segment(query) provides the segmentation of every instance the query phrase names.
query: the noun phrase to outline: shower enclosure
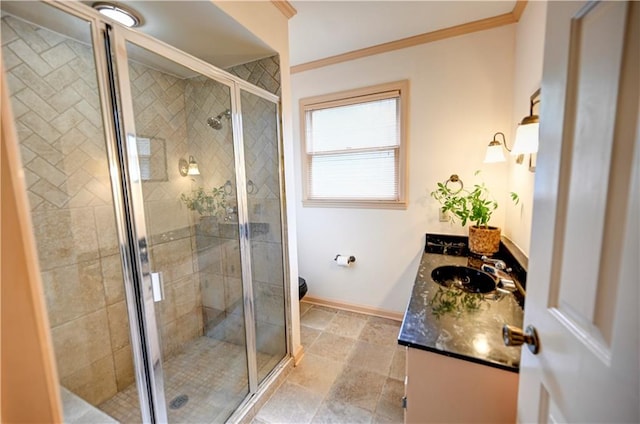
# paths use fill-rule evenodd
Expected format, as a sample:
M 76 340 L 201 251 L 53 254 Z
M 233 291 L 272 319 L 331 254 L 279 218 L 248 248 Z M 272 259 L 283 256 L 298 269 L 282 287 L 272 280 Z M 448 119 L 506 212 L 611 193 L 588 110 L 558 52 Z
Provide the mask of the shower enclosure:
M 142 422 L 219 422 L 227 420 L 274 376 L 290 356 L 287 331 L 287 285 L 278 107 L 278 97 L 141 33 L 105 23 L 98 14 L 81 4 L 2 1 L 2 56 L 16 122 L 58 371 L 66 415 L 71 405 L 85 404 L 101 421 Z

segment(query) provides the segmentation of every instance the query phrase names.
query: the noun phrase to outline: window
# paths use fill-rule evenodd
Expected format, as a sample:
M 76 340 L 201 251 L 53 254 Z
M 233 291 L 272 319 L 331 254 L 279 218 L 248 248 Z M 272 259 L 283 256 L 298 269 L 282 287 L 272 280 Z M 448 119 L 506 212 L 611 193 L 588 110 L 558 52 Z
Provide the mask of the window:
M 408 80 L 300 100 L 302 134 L 304 206 L 313 206 L 389 208 L 406 208 L 405 184 L 407 143 L 406 124 L 408 97 Z
M 142 181 L 168 181 L 166 161 L 166 157 L 165 140 L 157 137 L 136 137 L 139 168 Z

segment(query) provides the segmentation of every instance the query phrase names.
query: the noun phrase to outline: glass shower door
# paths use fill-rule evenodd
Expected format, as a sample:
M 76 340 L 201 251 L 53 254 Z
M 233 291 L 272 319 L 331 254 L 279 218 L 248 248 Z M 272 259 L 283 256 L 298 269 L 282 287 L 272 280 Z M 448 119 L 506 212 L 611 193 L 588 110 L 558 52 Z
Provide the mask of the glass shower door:
M 133 296 L 125 247 L 120 241 L 124 239 L 119 181 L 119 176 L 110 172 L 115 161 L 115 148 L 104 112 L 105 104 L 92 42 L 97 35 L 97 22 L 90 17 L 79 18 L 45 3 L 1 1 L 2 54 L 15 121 L 40 268 L 61 392 L 65 420 L 80 416 L 96 422 L 141 421 L 140 400 L 146 400 L 136 386 L 137 327 L 129 324 L 137 321 L 136 310 L 129 307 Z
M 248 231 L 251 249 L 251 265 L 255 311 L 256 352 L 258 381 L 262 382 L 265 378 L 287 354 L 285 281 L 283 258 L 280 171 L 280 160 L 278 124 L 278 104 L 245 90 L 241 90 L 242 128 L 246 177 L 246 194 L 249 226 Z
M 111 29 L 96 14 L 75 3 L 2 1 L 2 51 L 17 128 L 61 384 L 65 387 L 63 400 L 96 406 L 97 421 L 150 422 L 225 422 L 286 356 L 285 301 L 276 97 L 146 36 L 118 27 Z M 242 118 L 241 101 L 247 105 L 246 115 Z M 112 40 L 113 52 L 105 53 Z
M 117 57 L 129 154 L 134 207 L 145 214 L 136 221 L 138 238 L 144 241 L 140 251 L 143 278 L 151 293 L 145 301 L 147 326 L 157 328 L 158 340 L 150 340 L 150 360 L 157 371 L 156 359 L 162 358 L 161 372 L 155 373 L 157 414 L 162 418 L 163 406 L 169 422 L 222 422 L 228 418 L 249 393 L 249 377 L 245 329 L 245 319 L 236 191 L 236 173 L 231 114 L 232 104 L 230 87 L 183 65 L 125 40 L 128 61 L 123 63 L 124 56 Z M 133 117 L 133 122 L 127 122 L 127 114 Z

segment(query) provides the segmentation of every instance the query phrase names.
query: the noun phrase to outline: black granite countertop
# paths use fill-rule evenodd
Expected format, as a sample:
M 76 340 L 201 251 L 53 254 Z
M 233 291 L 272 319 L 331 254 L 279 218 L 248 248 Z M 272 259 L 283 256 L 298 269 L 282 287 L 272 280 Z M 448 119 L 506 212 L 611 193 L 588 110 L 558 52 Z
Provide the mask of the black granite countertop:
M 523 299 L 510 294 L 503 294 L 492 292 L 484 295 L 466 293 L 456 288 L 444 288 L 431 279 L 432 270 L 443 265 L 459 265 L 480 268 L 482 262 L 467 251 L 465 237 L 459 237 L 448 243 L 442 243 L 442 238 L 427 235 L 426 251 L 422 257 L 407 310 L 404 317 L 398 340 L 399 344 L 478 363 L 518 373 L 521 347 L 505 347 L 502 338 L 502 325 L 507 324 L 522 327 L 523 317 Z M 505 260 L 512 269 L 510 276 L 522 286 L 525 285 L 526 273 L 506 257 L 496 256 Z M 440 249 L 434 245 L 441 244 Z

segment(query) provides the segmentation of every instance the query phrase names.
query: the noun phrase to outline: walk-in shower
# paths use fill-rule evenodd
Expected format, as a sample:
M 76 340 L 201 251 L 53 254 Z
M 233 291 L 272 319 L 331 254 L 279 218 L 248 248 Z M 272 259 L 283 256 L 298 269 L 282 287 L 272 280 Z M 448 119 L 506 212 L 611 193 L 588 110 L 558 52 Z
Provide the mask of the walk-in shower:
M 214 117 L 208 117 L 207 120 L 207 124 L 212 128 L 216 130 L 220 130 L 222 127 L 222 118 L 226 118 L 228 121 L 231 117 L 231 113 L 230 109 L 226 109 L 226 110 Z
M 284 366 L 289 356 L 287 329 L 287 268 L 284 253 L 278 102 L 277 96 L 142 34 L 116 26 L 109 30 L 100 15 L 79 3 L 10 2 L 2 0 L 2 55 L 17 129 L 56 360 L 64 398 L 80 398 L 99 415 L 99 421 L 214 422 L 224 422 L 261 389 L 264 381 Z M 183 176 L 175 164 L 191 155 L 197 161 L 200 174 Z M 230 131 L 212 131 L 226 119 Z

